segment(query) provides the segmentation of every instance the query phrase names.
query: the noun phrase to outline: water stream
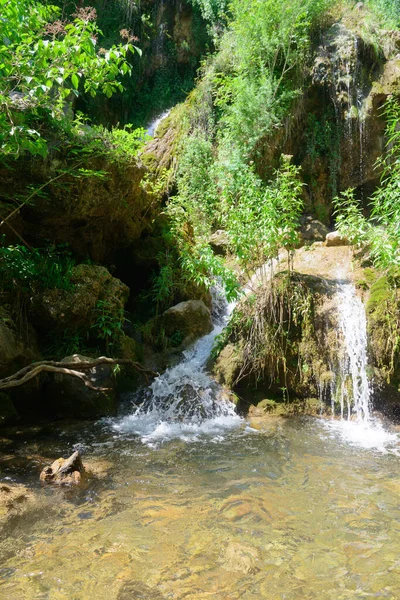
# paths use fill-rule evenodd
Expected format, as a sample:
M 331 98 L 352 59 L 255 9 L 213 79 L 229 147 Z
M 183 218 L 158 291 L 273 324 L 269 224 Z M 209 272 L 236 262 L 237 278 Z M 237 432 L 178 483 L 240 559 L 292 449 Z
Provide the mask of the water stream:
M 398 540 L 400 533 L 400 484 L 397 434 L 379 444 L 366 442 L 377 428 L 370 411 L 369 384 L 366 376 L 365 313 L 350 284 L 339 285 L 340 324 L 345 346 L 341 380 L 347 379 L 351 389 L 343 399 L 343 419 L 333 421 L 311 418 L 239 418 L 207 371 L 207 361 L 212 344 L 231 309 L 216 292 L 213 331 L 184 353 L 182 360 L 153 382 L 151 388 L 132 400 L 122 417 L 93 424 L 63 424 L 12 432 L 0 441 L 0 480 L 23 481 L 35 489 L 37 501 L 22 517 L 15 516 L 0 531 L 0 597 L 9 600 L 86 600 L 93 597 L 110 600 L 207 600 L 342 600 L 368 598 L 400 599 L 400 565 Z M 87 466 L 98 474 L 86 476 L 81 486 L 69 488 L 40 487 L 37 476 L 44 461 L 80 448 Z M 346 435 L 346 426 L 362 432 L 357 440 Z M 354 410 L 346 408 L 354 397 Z
M 167 118 L 170 113 L 170 109 L 169 109 L 158 115 L 147 125 L 146 129 L 146 133 L 151 136 L 154 137 L 159 126 L 164 119 Z

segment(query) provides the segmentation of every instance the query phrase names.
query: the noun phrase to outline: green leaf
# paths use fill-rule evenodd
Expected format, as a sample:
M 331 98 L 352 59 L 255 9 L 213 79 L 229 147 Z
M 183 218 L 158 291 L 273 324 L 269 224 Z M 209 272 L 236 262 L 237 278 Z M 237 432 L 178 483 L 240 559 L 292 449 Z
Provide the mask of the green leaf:
M 74 72 L 71 76 L 71 82 L 74 88 L 77 90 L 79 86 L 79 79 L 78 77 Z

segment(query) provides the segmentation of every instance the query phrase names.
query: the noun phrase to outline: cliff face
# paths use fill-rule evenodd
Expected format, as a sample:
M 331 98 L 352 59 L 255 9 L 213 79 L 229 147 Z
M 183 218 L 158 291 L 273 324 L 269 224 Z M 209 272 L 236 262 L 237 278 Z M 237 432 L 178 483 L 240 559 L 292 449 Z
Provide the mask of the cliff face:
M 266 139 L 257 161 L 258 172 L 267 179 L 271 172 L 271 165 L 276 164 L 281 152 L 294 155 L 295 162 L 301 166 L 304 180 L 307 185 L 305 195 L 307 209 L 326 223 L 332 221 L 332 198 L 349 187 L 356 189 L 357 197 L 367 206 L 369 197 L 379 183 L 380 172 L 375 163 L 385 150 L 385 118 L 381 110 L 388 97 L 400 93 L 400 32 L 380 29 L 378 24 L 371 25 L 372 16 L 362 3 L 344 13 L 340 19 L 328 27 L 314 48 L 313 58 L 298 95 L 284 124 L 271 139 Z
M 193 8 L 189 0 L 143 0 L 138 3 L 130 2 L 122 3 L 99 0 L 94 3 L 97 9 L 99 26 L 106 35 L 106 41 L 113 42 L 119 39 L 118 32 L 122 29 L 128 29 L 136 38 L 135 44 L 142 50 L 142 57 L 133 56 L 133 71 L 131 76 L 125 80 L 125 92 L 117 98 L 92 100 L 87 97 L 78 107 L 86 113 L 88 105 L 96 120 L 106 125 L 121 123 L 132 123 L 136 126 L 142 125 L 158 114 L 182 100 L 193 87 L 199 63 L 209 44 L 206 25 L 199 12 Z

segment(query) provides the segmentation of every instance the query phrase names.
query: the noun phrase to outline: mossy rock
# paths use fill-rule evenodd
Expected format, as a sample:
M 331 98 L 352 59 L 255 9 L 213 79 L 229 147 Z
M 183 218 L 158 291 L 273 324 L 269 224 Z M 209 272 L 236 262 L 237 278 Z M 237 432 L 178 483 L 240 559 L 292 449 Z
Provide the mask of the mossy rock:
M 118 279 L 114 278 L 105 267 L 85 264 L 80 264 L 73 268 L 71 274 L 71 289 L 66 290 L 52 289 L 35 294 L 30 307 L 30 314 L 32 321 L 37 328 L 47 331 L 74 332 L 80 329 L 90 329 L 96 321 L 96 307 L 99 301 L 107 303 L 107 311 L 117 316 L 124 307 L 129 295 L 129 288 Z
M 372 358 L 377 381 L 382 383 L 391 384 L 398 388 L 400 383 L 400 291 L 397 287 L 399 276 L 399 270 L 392 270 L 378 277 L 375 282 L 371 285 L 370 292 L 366 307 L 370 354 Z

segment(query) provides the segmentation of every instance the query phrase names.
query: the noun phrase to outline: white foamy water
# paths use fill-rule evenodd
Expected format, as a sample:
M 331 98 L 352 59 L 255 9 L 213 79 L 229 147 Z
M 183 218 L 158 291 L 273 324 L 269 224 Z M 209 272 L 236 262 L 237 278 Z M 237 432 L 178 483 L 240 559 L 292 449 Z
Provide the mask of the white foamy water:
M 331 434 L 340 438 L 347 443 L 361 448 L 375 450 L 382 453 L 400 454 L 399 449 L 399 437 L 397 433 L 392 433 L 386 430 L 381 422 L 377 419 L 372 419 L 368 422 L 362 421 L 350 421 L 344 420 L 338 420 L 326 421 L 327 428 Z
M 387 431 L 379 420 L 371 415 L 371 388 L 367 373 L 368 362 L 367 349 L 367 326 L 365 308 L 353 285 L 347 282 L 338 283 L 337 306 L 339 321 L 339 326 L 343 339 L 344 353 L 339 363 L 339 368 L 331 389 L 333 408 L 335 399 L 340 405 L 340 420 L 334 420 L 327 422 L 327 426 L 332 433 L 336 434 L 349 443 L 367 449 L 373 449 L 383 452 L 397 452 L 395 447 L 399 442 L 398 435 Z
M 226 431 L 241 425 L 243 421 L 236 413 L 234 404 L 224 397 L 222 388 L 212 379 L 207 371 L 207 364 L 215 338 L 222 330 L 235 305 L 227 303 L 219 290 L 216 287 L 213 291 L 213 309 L 214 327 L 211 333 L 201 338 L 192 348 L 185 351 L 182 360 L 176 365 L 168 369 L 154 380 L 150 387 L 144 393 L 143 403 L 131 414 L 113 423 L 113 429 L 121 433 L 138 435 L 144 443 L 155 444 L 177 438 L 187 441 L 196 441 L 205 436 L 220 436 Z
M 147 127 L 146 129 L 146 133 L 151 136 L 154 137 L 155 134 L 157 129 L 161 123 L 170 113 L 170 109 L 169 109 L 156 117 Z
M 341 388 L 340 392 L 341 410 L 342 418 L 344 413 L 346 403 L 349 417 L 351 412 L 355 412 L 357 421 L 369 422 L 371 418 L 370 411 L 370 386 L 367 374 L 367 330 L 365 309 L 361 300 L 356 294 L 354 286 L 348 283 L 340 284 L 337 296 L 337 301 L 339 316 L 339 325 L 344 339 L 345 353 L 340 366 L 340 382 Z

